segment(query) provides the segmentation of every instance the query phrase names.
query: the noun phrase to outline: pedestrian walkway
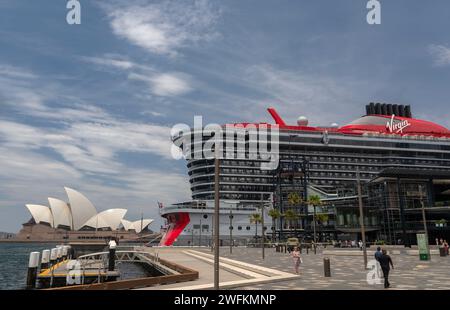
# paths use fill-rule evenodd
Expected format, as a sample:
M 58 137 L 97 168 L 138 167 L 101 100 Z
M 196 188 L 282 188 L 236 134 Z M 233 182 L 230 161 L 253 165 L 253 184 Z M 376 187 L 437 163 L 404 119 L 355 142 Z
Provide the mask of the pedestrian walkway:
M 300 267 L 300 277 L 295 279 L 281 282 L 250 285 L 240 289 L 297 289 L 301 290 L 314 289 L 329 289 L 362 290 L 384 289 L 383 284 L 370 285 L 367 281 L 367 272 L 363 267 L 363 257 L 358 255 L 344 256 L 325 255 L 331 260 L 331 278 L 324 277 L 323 262 L 324 255 L 319 251 L 316 255 L 311 253 L 307 255 L 304 251 L 302 255 L 303 263 Z M 400 289 L 434 289 L 445 290 L 450 289 L 450 257 L 441 257 L 433 255 L 431 261 L 420 261 L 418 256 L 402 254 L 392 256 L 395 268 L 390 274 L 391 290 Z M 275 249 L 266 249 L 264 261 L 261 256 L 261 249 L 253 248 L 233 248 L 233 254 L 230 254 L 228 248 L 224 247 L 220 249 L 220 256 L 287 272 L 293 272 L 293 262 L 288 253 L 275 252 Z M 373 258 L 369 256 L 369 260 Z
M 157 289 L 184 290 L 211 289 L 214 288 L 214 271 L 213 267 L 214 261 L 214 257 L 209 250 L 204 249 L 200 251 L 187 248 L 182 248 L 170 247 L 172 248 L 148 249 L 153 252 L 157 251 L 160 258 L 176 263 L 195 270 L 199 272 L 199 279 L 188 283 L 184 282 L 167 285 L 142 288 L 142 290 L 159 290 Z M 249 263 L 227 258 L 220 258 L 220 281 L 219 286 L 223 289 L 229 289 L 265 283 L 272 283 L 297 278 L 298 276 L 294 274 Z M 142 247 L 140 250 L 146 249 Z

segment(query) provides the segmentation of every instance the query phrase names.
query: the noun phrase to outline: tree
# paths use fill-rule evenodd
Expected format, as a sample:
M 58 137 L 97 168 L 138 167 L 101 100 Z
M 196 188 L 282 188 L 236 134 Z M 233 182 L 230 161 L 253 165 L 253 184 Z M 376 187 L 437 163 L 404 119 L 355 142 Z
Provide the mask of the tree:
M 254 223 L 255 225 L 255 239 L 257 239 L 257 233 L 258 223 L 261 223 L 262 221 L 262 219 L 261 214 L 257 213 L 255 213 L 250 215 L 250 223 Z
M 294 192 L 292 192 L 288 194 L 288 201 L 289 205 L 294 206 L 299 205 L 301 203 L 301 199 L 298 193 Z
M 329 217 L 329 215 L 325 213 L 320 213 L 316 214 L 316 220 L 322 223 L 328 221 Z
M 285 219 L 290 223 L 291 229 L 292 227 L 292 222 L 297 220 L 298 219 L 298 215 L 294 210 L 290 209 L 289 208 L 284 214 Z
M 308 197 L 308 201 L 307 202 L 308 204 L 313 206 L 314 210 L 313 215 L 313 220 L 314 238 L 314 243 L 318 242 L 317 241 L 316 230 L 316 206 L 318 206 L 322 204 L 320 197 L 321 196 L 316 195 L 312 195 Z
M 274 208 L 269 210 L 268 214 L 272 219 L 272 228 L 273 226 L 272 233 L 272 242 L 274 242 L 275 236 L 275 229 L 274 229 L 276 225 L 276 220 L 280 218 L 281 216 L 281 214 L 279 210 Z M 281 227 L 280 228 L 281 230 Z

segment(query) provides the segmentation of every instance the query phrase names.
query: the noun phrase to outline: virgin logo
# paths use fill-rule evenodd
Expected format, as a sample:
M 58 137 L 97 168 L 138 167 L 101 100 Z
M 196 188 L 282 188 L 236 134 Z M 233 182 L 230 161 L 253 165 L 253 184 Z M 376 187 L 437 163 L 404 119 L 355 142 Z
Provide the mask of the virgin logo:
M 394 119 L 395 115 L 393 114 L 389 122 L 387 122 L 386 127 L 390 133 L 403 133 L 403 129 L 410 126 L 411 125 L 407 120 L 403 120 L 399 122 L 395 123 L 394 124 Z

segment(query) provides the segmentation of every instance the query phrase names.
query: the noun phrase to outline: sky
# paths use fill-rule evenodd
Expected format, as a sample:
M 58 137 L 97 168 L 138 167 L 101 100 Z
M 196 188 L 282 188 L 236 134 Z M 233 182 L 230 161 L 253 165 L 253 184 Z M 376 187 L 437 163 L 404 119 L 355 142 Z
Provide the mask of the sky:
M 31 216 L 23 205 L 30 203 L 48 205 L 47 196 L 67 200 L 63 187 L 68 186 L 85 194 L 99 211 L 111 208 L 128 208 L 127 219 L 136 221 L 142 214 L 157 221 L 149 227 L 157 231 L 162 222 L 158 214 L 157 201 L 167 204 L 191 199 L 185 161 L 171 158 L 170 128 L 177 123 L 192 125 L 194 116 L 201 115 L 204 123 L 273 122 L 265 109 L 273 105 L 287 122 L 294 123 L 299 115 L 307 116 L 311 125 L 345 124 L 365 113 L 365 105 L 372 101 L 412 105 L 413 117 L 430 120 L 449 127 L 450 67 L 450 1 L 436 0 L 431 3 L 415 0 L 381 1 L 381 25 L 369 25 L 366 21 L 366 0 L 316 1 L 264 0 L 177 0 L 173 1 L 115 0 L 109 1 L 81 0 L 81 25 L 68 25 L 66 0 L 0 0 L 0 231 L 17 232 Z

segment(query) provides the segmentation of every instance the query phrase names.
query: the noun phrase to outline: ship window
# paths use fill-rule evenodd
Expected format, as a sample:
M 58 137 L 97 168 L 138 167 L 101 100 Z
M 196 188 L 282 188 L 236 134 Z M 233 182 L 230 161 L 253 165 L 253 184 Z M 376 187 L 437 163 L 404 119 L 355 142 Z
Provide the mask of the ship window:
M 208 217 L 208 215 L 204 214 L 203 217 L 205 219 L 209 218 Z
M 250 230 L 251 228 L 252 227 L 248 226 L 247 225 L 246 230 Z
M 193 227 L 193 229 L 200 229 L 200 225 L 198 224 L 194 224 Z
M 242 226 L 238 226 L 238 230 L 242 230 Z

